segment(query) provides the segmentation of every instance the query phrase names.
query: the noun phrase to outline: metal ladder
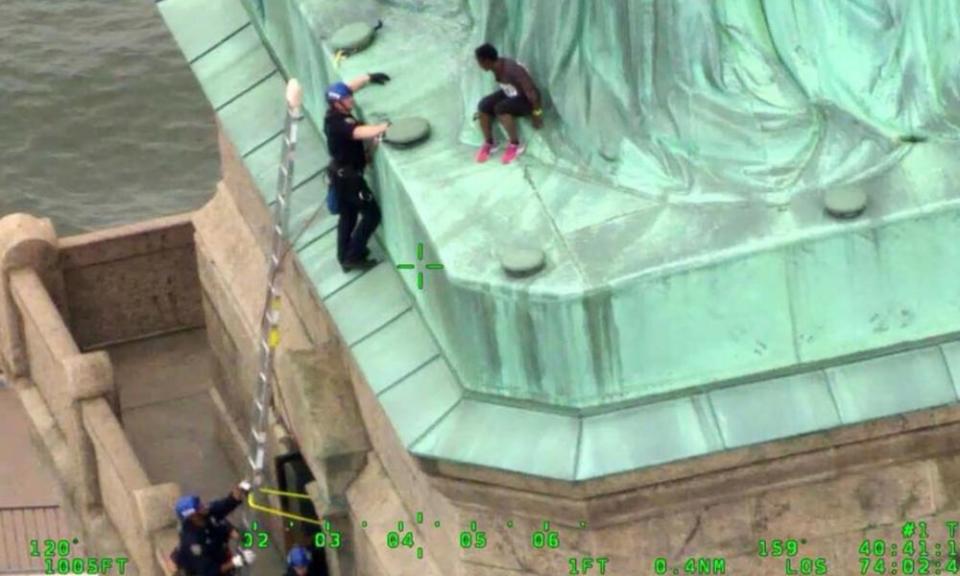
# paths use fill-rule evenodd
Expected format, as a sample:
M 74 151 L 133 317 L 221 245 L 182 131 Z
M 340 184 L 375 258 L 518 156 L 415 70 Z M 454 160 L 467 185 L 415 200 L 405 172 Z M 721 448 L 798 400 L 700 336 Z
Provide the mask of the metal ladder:
M 294 78 L 288 82 L 286 93 L 287 110 L 277 188 L 277 199 L 273 214 L 273 233 L 272 246 L 268 264 L 268 274 L 266 296 L 261 320 L 259 349 L 260 361 L 252 412 L 250 420 L 251 425 L 248 458 L 253 490 L 263 485 L 266 447 L 268 416 L 270 409 L 274 376 L 274 355 L 279 342 L 279 323 L 281 292 L 278 280 L 286 253 L 286 239 L 289 223 L 289 196 L 292 188 L 298 124 L 303 118 L 301 111 L 302 91 L 299 84 Z M 243 522 L 249 530 L 252 513 L 248 507 L 244 507 Z

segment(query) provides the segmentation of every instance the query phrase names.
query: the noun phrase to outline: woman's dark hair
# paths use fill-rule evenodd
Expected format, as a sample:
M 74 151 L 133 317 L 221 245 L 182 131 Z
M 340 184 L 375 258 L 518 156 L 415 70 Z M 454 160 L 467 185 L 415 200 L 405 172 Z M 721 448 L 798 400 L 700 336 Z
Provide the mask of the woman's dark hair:
M 475 55 L 478 60 L 491 62 L 495 62 L 499 57 L 498 53 L 495 47 L 488 43 L 486 43 L 475 49 Z

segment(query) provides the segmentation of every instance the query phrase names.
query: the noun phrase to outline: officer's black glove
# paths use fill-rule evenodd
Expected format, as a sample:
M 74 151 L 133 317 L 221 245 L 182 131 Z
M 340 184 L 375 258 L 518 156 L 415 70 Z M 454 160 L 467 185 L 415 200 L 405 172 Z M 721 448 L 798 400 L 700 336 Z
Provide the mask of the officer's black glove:
M 387 74 L 383 73 L 369 73 L 370 82 L 376 84 L 381 85 L 385 84 L 391 80 L 391 79 Z

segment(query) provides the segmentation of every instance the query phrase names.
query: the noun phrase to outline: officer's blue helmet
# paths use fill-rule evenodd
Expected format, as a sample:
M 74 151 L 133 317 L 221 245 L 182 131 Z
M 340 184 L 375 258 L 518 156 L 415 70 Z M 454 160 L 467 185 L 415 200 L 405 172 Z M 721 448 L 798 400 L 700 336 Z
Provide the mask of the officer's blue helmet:
M 179 498 L 175 505 L 175 510 L 178 517 L 181 521 L 185 520 L 195 513 L 199 512 L 201 508 L 201 501 L 199 497 L 195 495 L 187 495 Z
M 310 552 L 304 547 L 299 545 L 292 548 L 287 555 L 287 563 L 288 567 L 307 567 L 310 565 L 311 557 Z
M 348 85 L 342 82 L 338 82 L 328 87 L 326 94 L 327 101 L 331 103 L 340 101 L 353 96 L 353 91 Z

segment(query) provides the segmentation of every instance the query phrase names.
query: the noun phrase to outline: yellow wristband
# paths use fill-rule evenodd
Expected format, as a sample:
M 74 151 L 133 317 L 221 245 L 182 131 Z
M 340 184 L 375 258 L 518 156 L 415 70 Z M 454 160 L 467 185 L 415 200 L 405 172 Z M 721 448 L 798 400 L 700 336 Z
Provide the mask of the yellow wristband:
M 533 115 L 536 116 L 542 116 L 543 112 L 542 113 L 542 109 L 537 109 L 533 111 Z

